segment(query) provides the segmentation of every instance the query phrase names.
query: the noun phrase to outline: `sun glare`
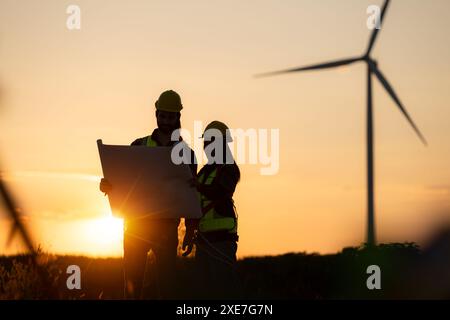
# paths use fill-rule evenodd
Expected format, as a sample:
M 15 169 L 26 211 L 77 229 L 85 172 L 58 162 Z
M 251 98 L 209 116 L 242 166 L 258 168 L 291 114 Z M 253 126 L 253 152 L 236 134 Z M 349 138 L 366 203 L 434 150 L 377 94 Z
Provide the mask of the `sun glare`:
M 112 245 L 122 241 L 123 235 L 123 221 L 124 220 L 110 216 L 104 218 L 94 219 L 90 221 L 87 225 L 87 235 L 91 241 L 98 245 Z

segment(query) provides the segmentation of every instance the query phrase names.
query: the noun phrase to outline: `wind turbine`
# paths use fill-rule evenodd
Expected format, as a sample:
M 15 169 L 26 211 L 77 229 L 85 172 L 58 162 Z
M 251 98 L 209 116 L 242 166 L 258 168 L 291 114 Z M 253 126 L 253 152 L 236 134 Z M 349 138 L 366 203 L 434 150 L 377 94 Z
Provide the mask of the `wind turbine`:
M 257 77 L 264 77 L 311 70 L 316 70 L 339 67 L 352 64 L 358 62 L 365 62 L 367 65 L 367 215 L 367 239 L 366 241 L 368 245 L 375 245 L 376 241 L 375 235 L 374 206 L 374 161 L 373 140 L 374 130 L 373 126 L 372 81 L 372 75 L 375 75 L 385 89 L 394 101 L 401 112 L 412 127 L 422 142 L 427 146 L 427 142 L 399 99 L 393 88 L 377 66 L 377 62 L 370 57 L 371 53 L 380 29 L 375 28 L 371 35 L 368 47 L 365 53 L 361 56 L 338 60 L 319 64 L 272 72 L 257 75 Z M 380 23 L 382 22 L 386 13 L 390 0 L 385 0 L 384 4 L 381 11 L 380 19 Z

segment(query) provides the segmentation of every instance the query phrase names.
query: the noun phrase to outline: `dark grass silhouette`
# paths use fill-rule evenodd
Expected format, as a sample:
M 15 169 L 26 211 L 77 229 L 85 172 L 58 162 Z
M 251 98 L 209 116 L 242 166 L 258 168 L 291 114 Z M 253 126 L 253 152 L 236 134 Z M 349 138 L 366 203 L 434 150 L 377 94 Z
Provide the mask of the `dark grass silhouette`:
M 238 260 L 237 269 L 242 288 L 242 298 L 247 299 L 387 299 L 450 298 L 450 283 L 442 280 L 448 272 L 448 259 L 442 260 L 449 256 L 449 241 L 450 233 L 448 233 L 423 253 L 414 243 L 384 244 L 377 246 L 363 246 L 356 248 L 347 248 L 336 254 L 324 255 L 300 253 L 294 253 L 277 256 L 253 257 Z M 76 256 L 56 256 L 41 254 L 41 263 L 45 268 L 57 294 L 56 299 L 122 299 L 122 258 L 99 259 Z M 49 299 L 42 287 L 42 283 L 28 255 L 9 257 L 0 257 L 0 299 Z M 177 299 L 201 298 L 196 293 L 196 279 L 194 259 L 179 258 L 178 263 L 178 294 Z M 68 290 L 66 286 L 66 267 L 74 263 L 81 267 L 81 290 Z M 367 290 L 366 281 L 369 276 L 366 272 L 367 267 L 372 264 L 380 266 L 382 273 L 382 290 Z M 152 299 L 151 291 L 147 291 L 145 298 Z M 146 282 L 152 284 L 151 275 Z

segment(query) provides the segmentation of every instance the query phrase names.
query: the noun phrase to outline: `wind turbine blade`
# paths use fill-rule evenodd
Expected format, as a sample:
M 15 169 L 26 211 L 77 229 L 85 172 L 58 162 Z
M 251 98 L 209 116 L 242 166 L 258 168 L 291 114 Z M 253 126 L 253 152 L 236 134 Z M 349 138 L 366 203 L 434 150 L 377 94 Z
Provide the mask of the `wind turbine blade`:
M 14 223 L 10 230 L 10 231 L 7 238 L 6 246 L 8 247 L 10 246 L 15 235 L 17 231 L 17 227 L 15 223 Z
M 370 39 L 368 48 L 366 52 L 366 55 L 369 56 L 372 50 L 380 29 L 375 28 L 372 33 Z M 383 23 L 385 14 L 390 2 L 390 0 L 386 0 L 383 6 L 380 16 L 380 21 L 381 25 Z
M 22 238 L 28 250 L 33 254 L 35 253 L 33 244 L 25 227 L 20 219 L 19 214 L 16 208 L 17 208 L 12 198 L 7 190 L 5 185 L 0 178 L 0 195 L 4 200 L 5 205 L 8 212 L 12 218 L 14 223 L 12 233 L 18 232 Z
M 410 124 L 421 140 L 424 144 L 424 145 L 428 145 L 426 140 L 412 119 L 399 99 L 392 87 L 387 80 L 383 75 L 381 72 L 374 64 L 370 64 L 372 72 L 373 72 L 386 90 L 397 105 Z
M 0 176 L 0 197 L 3 197 L 4 202 L 8 213 L 10 214 L 13 219 L 13 227 L 11 230 L 8 241 L 12 240 L 12 237 L 18 232 L 30 253 L 32 260 L 32 262 L 37 269 L 38 275 L 43 283 L 42 289 L 45 297 L 46 296 L 50 299 L 55 299 L 59 297 L 54 288 L 53 282 L 49 279 L 47 271 L 40 264 L 38 260 L 38 252 L 34 248 L 33 244 L 29 235 L 25 227 L 21 221 L 19 213 L 15 204 Z
M 352 58 L 339 60 L 313 65 L 295 68 L 271 72 L 255 75 L 255 77 L 264 77 L 277 75 L 296 72 L 311 70 L 314 70 L 332 68 L 347 65 L 364 59 L 361 56 L 356 58 Z

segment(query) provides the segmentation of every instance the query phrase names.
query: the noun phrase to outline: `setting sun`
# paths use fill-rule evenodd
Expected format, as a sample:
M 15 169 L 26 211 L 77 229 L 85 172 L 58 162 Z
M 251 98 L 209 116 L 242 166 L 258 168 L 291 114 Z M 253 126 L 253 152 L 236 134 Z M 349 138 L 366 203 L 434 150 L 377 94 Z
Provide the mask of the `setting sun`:
M 117 310 L 125 310 L 115 300 L 152 300 L 142 305 L 149 316 L 161 313 L 153 307 L 163 300 L 169 316 L 271 315 L 281 310 L 289 314 L 306 314 L 295 300 L 326 302 L 343 301 L 450 300 L 450 40 L 450 0 L 318 0 L 210 1 L 120 0 L 34 1 L 0 0 L 0 305 L 5 300 L 44 301 L 67 300 L 111 300 Z M 289 304 L 275 305 L 278 300 L 294 300 L 291 310 Z
M 122 241 L 123 237 L 123 221 L 124 220 L 110 216 L 103 218 L 93 219 L 86 222 L 86 235 L 92 244 L 98 246 L 103 246 L 108 247 L 115 243 Z
M 196 125 L 220 119 L 233 129 L 279 131 L 279 171 L 273 176 L 261 176 L 261 154 L 257 153 L 255 164 L 240 165 L 241 178 L 233 198 L 239 213 L 239 236 L 238 256 L 273 255 L 299 251 L 333 253 L 345 247 L 358 245 L 365 240 L 367 219 L 366 112 L 366 70 L 359 66 L 263 79 L 254 79 L 253 74 L 329 61 L 363 53 L 372 33 L 366 26 L 368 5 L 380 5 L 385 1 L 351 0 L 345 6 L 331 0 L 313 1 L 289 1 L 289 6 L 276 1 L 264 1 L 256 6 L 251 2 L 177 2 L 136 0 L 133 6 L 117 1 L 77 1 L 83 16 L 81 30 L 67 29 L 65 1 L 0 1 L 0 154 L 3 179 L 22 209 L 35 243 L 51 253 L 122 257 L 123 251 L 122 220 L 111 217 L 109 198 L 99 191 L 100 178 L 104 177 L 96 141 L 102 138 L 105 144 L 129 145 L 138 138 L 150 135 L 157 126 L 154 103 L 164 90 L 173 89 L 181 95 L 183 107 L 180 123 L 185 132 L 196 133 Z M 444 41 L 450 27 L 450 1 L 395 0 L 372 55 L 429 143 L 428 149 L 422 146 L 402 114 L 378 80 L 374 79 L 374 198 L 376 231 L 378 242 L 400 242 L 406 240 L 424 244 L 435 228 L 449 221 L 450 204 L 449 91 L 450 77 L 449 42 Z M 11 223 L 0 202 L 0 252 L 12 254 L 22 250 L 18 238 L 9 248 L 5 245 Z M 248 159 L 252 149 L 259 150 L 259 137 L 253 149 L 246 142 L 244 158 Z M 195 149 L 198 134 L 182 138 Z M 200 160 L 205 157 L 200 149 L 195 155 Z

